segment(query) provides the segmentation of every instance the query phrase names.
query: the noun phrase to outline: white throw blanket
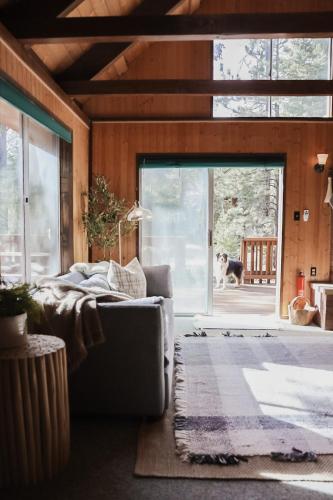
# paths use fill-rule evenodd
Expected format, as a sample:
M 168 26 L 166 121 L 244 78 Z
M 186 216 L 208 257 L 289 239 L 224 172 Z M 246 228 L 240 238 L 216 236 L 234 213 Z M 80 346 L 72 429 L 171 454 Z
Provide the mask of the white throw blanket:
M 37 281 L 34 297 L 42 306 L 42 316 L 40 322 L 29 326 L 30 333 L 34 333 L 54 335 L 63 339 L 66 343 L 69 371 L 75 370 L 87 355 L 87 348 L 105 341 L 102 327 L 97 309 L 97 302 L 115 302 L 132 299 L 131 297 L 121 292 L 109 291 L 99 287 L 91 288 L 82 287 L 58 278 L 43 278 Z

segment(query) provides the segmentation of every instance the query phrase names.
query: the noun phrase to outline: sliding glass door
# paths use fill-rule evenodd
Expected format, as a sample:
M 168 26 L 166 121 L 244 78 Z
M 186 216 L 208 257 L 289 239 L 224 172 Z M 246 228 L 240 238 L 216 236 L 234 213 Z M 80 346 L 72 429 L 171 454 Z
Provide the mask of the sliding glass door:
M 60 176 L 59 167 L 59 141 L 57 136 L 31 119 L 27 119 L 27 134 L 29 173 L 28 180 L 29 202 L 30 236 L 29 240 L 30 250 L 30 260 L 29 264 L 31 277 L 33 279 L 40 275 L 54 275 L 60 271 L 60 250 L 59 245 L 60 241 L 59 228 L 59 180 Z
M 143 206 L 151 210 L 154 218 L 142 222 L 141 231 L 141 260 L 144 266 L 163 264 L 170 264 L 172 271 L 176 313 L 188 314 L 197 313 L 206 313 L 208 309 L 209 244 L 209 213 L 208 200 L 209 172 L 207 168 L 144 168 L 140 169 L 141 181 L 141 188 L 140 199 Z
M 60 272 L 60 238 L 59 234 L 60 206 L 59 140 L 58 136 L 46 128 L 20 112 L 14 107 L 0 99 L 0 261 L 2 277 L 9 281 L 30 281 L 41 275 L 54 275 Z
M 276 266 L 279 262 L 282 219 L 282 184 L 281 177 L 285 159 L 283 155 L 260 154 L 256 155 L 225 155 L 201 157 L 185 156 L 174 158 L 167 155 L 159 157 L 155 155 L 139 158 L 140 180 L 140 200 L 143 206 L 151 210 L 153 219 L 142 222 L 140 233 L 140 248 L 141 260 L 144 265 L 170 264 L 172 271 L 176 314 L 217 314 L 256 310 L 263 314 L 264 308 L 262 304 L 266 301 L 268 314 L 274 314 L 275 297 L 279 295 L 277 283 L 279 278 Z M 221 264 L 216 255 L 227 253 L 230 260 L 241 261 L 245 270 L 243 288 L 230 271 L 221 285 Z M 256 293 L 262 294 L 261 305 L 257 303 Z M 267 254 L 271 259 L 268 265 Z
M 1 273 L 4 278 L 9 278 L 13 281 L 23 281 L 25 274 L 24 241 L 24 221 L 23 198 L 23 166 L 22 143 L 22 125 L 21 114 L 16 109 L 0 100 L 0 257 Z

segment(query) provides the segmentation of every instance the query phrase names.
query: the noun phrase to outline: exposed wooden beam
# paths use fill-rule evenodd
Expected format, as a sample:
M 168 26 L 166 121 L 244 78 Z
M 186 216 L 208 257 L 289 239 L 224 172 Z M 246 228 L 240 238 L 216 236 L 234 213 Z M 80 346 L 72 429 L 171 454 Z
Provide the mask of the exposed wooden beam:
M 76 80 L 88 80 L 92 78 L 100 72 L 104 68 L 113 61 L 114 61 L 132 44 L 129 42 L 110 43 L 106 42 L 107 43 L 99 43 L 93 45 L 85 52 L 70 66 L 61 73 L 58 73 L 55 77 L 57 81 Z
M 76 81 L 62 82 L 62 87 L 70 96 L 89 95 L 167 95 L 172 94 L 189 95 L 212 96 L 263 96 L 267 95 L 280 96 L 300 96 L 305 95 L 309 96 L 328 95 L 333 95 L 333 80 L 327 80 L 213 80 L 103 80 L 93 80 L 89 81 Z
M 92 46 L 77 59 L 74 63 L 61 73 L 57 75 L 57 80 L 78 80 L 76 79 L 88 80 L 92 78 L 100 72 L 104 68 L 113 61 L 117 59 L 131 44 L 130 42 L 125 42 L 121 43 L 100 43 Z M 132 16 L 157 15 L 164 15 L 180 1 L 178 0 L 144 0 L 129 14 Z
M 100 123 L 128 124 L 143 123 L 168 123 L 172 124 L 177 123 L 205 123 L 228 122 L 247 122 L 251 123 L 256 122 L 280 122 L 329 123 L 333 122 L 333 118 L 309 117 L 240 117 L 236 116 L 232 117 L 216 117 L 212 118 L 206 117 L 197 117 L 185 118 L 160 116 L 148 117 L 137 116 L 133 115 L 133 116 L 120 117 L 104 116 L 91 116 L 92 125 Z
M 26 16 L 31 17 L 34 15 L 41 16 L 41 15 L 49 17 L 66 16 L 85 0 L 55 0 L 51 1 L 43 0 L 15 0 L 17 1 L 12 1 L 1 10 L 0 13 L 2 21 L 5 22 L 7 16 L 13 20 L 11 22 L 14 27 L 15 20 Z
M 210 40 L 220 38 L 277 38 L 300 37 L 331 37 L 333 33 L 333 11 L 328 12 L 263 14 L 230 14 L 220 15 L 140 16 L 140 22 L 133 16 L 58 18 L 54 20 L 39 18 L 28 19 L 15 17 L 6 19 L 7 27 L 13 31 L 14 35 L 25 43 L 37 44 L 91 42 L 122 42 L 138 40 L 150 41 L 187 40 Z

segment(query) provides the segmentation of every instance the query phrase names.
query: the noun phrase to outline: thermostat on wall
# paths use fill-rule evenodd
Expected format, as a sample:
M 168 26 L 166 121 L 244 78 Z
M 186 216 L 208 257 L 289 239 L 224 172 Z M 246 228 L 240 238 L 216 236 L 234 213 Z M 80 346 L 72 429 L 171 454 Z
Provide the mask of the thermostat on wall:
M 303 214 L 303 221 L 306 222 L 310 219 L 309 218 L 310 213 L 308 209 L 304 209 Z

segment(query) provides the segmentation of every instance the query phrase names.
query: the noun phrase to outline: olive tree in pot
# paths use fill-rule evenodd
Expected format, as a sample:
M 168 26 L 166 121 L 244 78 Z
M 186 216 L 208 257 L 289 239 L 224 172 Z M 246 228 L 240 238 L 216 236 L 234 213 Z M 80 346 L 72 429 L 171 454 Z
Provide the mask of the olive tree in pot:
M 102 175 L 94 176 L 93 184 L 88 191 L 82 194 L 87 197 L 87 209 L 82 211 L 82 219 L 86 234 L 89 247 L 96 247 L 102 250 L 103 256 L 103 260 L 110 259 L 113 248 L 116 247 L 119 241 L 119 226 L 121 229 L 121 235 L 123 236 L 132 232 L 137 226 L 136 222 L 127 221 L 127 215 L 130 208 L 125 200 L 117 197 L 110 189 L 108 179 Z
M 41 309 L 39 304 L 35 301 L 30 293 L 28 284 L 8 284 L 3 281 L 0 275 L 0 348 L 7 348 L 16 347 L 25 344 L 27 339 L 26 330 L 26 322 L 28 317 L 34 320 L 38 321 Z

